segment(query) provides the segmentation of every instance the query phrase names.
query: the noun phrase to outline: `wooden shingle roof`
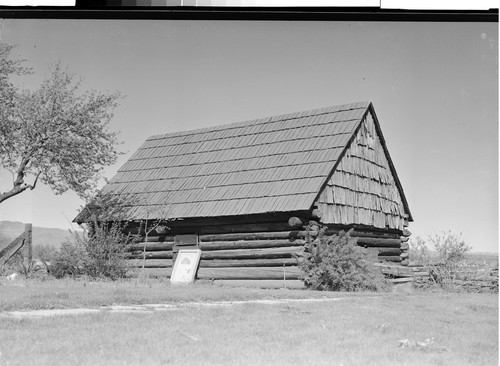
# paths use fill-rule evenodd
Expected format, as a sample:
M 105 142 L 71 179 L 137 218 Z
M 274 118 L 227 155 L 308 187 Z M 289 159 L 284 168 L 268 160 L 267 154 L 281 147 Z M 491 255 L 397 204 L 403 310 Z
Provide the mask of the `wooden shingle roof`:
M 309 210 L 369 108 L 370 102 L 360 102 L 224 125 L 188 131 L 153 136 L 147 139 L 103 189 L 104 194 L 125 195 L 130 205 L 128 212 L 130 219 L 152 218 L 160 212 L 166 213 L 172 218 L 230 216 L 274 212 L 285 212 Z

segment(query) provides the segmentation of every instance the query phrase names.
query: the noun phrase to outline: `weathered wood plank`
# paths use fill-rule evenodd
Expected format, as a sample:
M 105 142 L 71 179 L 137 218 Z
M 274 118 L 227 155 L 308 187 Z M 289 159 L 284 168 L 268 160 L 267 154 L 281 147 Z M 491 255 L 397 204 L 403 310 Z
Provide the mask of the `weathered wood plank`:
M 230 267 L 232 268 L 199 268 L 197 275 L 198 279 L 241 280 L 279 280 L 285 278 L 288 280 L 297 280 L 303 274 L 298 267 L 246 267 L 236 268 Z
M 232 267 L 274 267 L 293 266 L 297 266 L 297 260 L 294 258 L 275 258 L 273 259 L 216 259 L 210 260 L 202 259 L 200 262 L 200 268 L 209 268 Z
M 288 246 L 292 246 L 305 245 L 306 241 L 303 239 L 296 239 L 291 241 L 286 239 L 275 239 L 273 240 L 253 240 L 231 241 L 224 241 L 204 242 L 200 243 L 200 248 L 204 251 L 220 250 L 229 249 L 243 249 L 262 248 L 283 247 Z
M 228 250 L 212 251 L 206 252 L 202 252 L 201 259 L 249 259 L 292 258 L 294 253 L 299 253 L 303 250 L 303 246 L 297 246 L 295 247 L 267 248 L 257 249 L 248 249 Z
M 174 243 L 172 242 L 147 242 L 146 245 L 146 251 L 163 251 L 172 250 Z M 144 247 L 145 243 L 143 242 L 138 242 L 140 243 L 135 243 L 127 245 L 127 251 L 135 251 L 139 250 L 140 251 L 144 250 Z
M 170 259 L 174 256 L 172 251 L 158 251 L 148 252 L 138 251 L 134 251 L 129 254 L 129 258 L 132 259 L 143 259 L 144 257 L 147 259 Z
M 33 254 L 32 233 L 32 225 L 30 222 L 29 224 L 25 224 L 25 229 L 24 233 L 25 237 L 24 249 L 27 254 L 27 260 L 28 260 L 30 264 L 33 258 Z
M 0 251 L 0 265 L 4 264 L 15 254 L 24 246 L 26 240 L 25 238 L 25 234 L 23 233 L 15 239 L 9 244 Z

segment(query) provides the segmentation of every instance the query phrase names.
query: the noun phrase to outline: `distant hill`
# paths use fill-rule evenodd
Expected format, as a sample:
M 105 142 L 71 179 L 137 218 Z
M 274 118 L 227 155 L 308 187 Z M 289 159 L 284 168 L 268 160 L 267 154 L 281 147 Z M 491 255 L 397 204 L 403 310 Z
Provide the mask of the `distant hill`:
M 467 259 L 469 263 L 480 264 L 485 264 L 496 265 L 498 268 L 499 262 L 499 254 L 497 253 L 481 252 L 473 252 L 466 255 L 466 259 Z
M 67 230 L 56 228 L 51 228 L 39 227 L 33 226 L 33 246 L 37 246 L 47 244 L 49 244 L 58 249 L 64 241 L 71 238 L 71 233 Z M 25 224 L 20 222 L 6 221 L 0 221 L 0 238 L 6 238 L 10 241 L 20 235 L 24 230 Z

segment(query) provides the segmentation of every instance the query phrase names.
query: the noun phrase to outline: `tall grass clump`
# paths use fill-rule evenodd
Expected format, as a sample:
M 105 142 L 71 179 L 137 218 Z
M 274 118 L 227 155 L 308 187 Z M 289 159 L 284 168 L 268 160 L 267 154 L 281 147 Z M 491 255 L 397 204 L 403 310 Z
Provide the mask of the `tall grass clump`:
M 304 274 L 302 278 L 306 287 L 311 289 L 325 291 L 361 291 L 365 290 L 376 291 L 387 289 L 388 285 L 381 272 L 371 266 L 367 251 L 357 245 L 357 238 L 351 236 L 352 230 L 347 232 L 341 231 L 338 235 L 324 236 L 324 230 L 321 230 L 317 239 L 307 238 L 303 254 L 298 255 L 298 265 Z

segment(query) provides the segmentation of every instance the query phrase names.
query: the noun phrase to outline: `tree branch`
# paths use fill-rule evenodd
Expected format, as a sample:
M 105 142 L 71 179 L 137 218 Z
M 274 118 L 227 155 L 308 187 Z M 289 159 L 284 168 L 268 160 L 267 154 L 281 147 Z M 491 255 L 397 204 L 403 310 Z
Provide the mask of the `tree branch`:
M 41 173 L 42 172 L 38 172 L 33 183 L 31 185 L 24 182 L 25 170 L 26 166 L 31 160 L 25 157 L 16 171 L 17 176 L 13 184 L 13 188 L 9 191 L 0 194 L 0 203 L 7 199 L 17 195 L 28 189 L 32 190 L 35 189 L 38 180 Z
M 21 193 L 27 189 L 33 187 L 29 185 L 23 183 L 23 184 L 15 186 L 9 191 L 8 192 L 0 193 L 0 203 L 8 199 Z
M 35 189 L 38 179 L 41 173 L 42 172 L 38 172 L 38 173 L 35 178 L 34 183 L 32 185 L 28 185 L 28 186 L 30 189 L 31 190 Z

